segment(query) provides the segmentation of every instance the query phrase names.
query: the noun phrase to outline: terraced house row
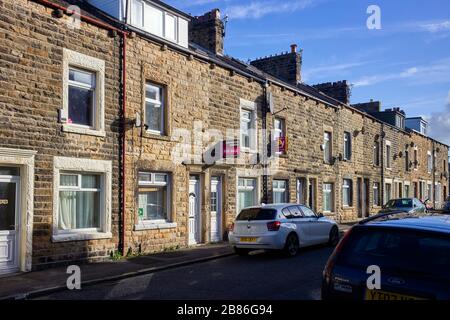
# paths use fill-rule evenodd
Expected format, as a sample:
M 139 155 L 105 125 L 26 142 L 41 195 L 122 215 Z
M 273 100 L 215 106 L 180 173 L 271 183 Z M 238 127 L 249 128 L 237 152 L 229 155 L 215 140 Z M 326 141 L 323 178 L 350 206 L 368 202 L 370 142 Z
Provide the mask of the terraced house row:
M 0 0 L 0 214 L 0 273 L 23 271 L 76 262 L 104 260 L 118 251 L 124 254 L 142 253 L 224 240 L 230 225 L 241 208 L 261 203 L 280 202 L 301 202 L 339 221 L 354 221 L 376 213 L 389 198 L 412 196 L 431 199 L 436 208 L 448 193 L 448 146 L 426 136 L 427 123 L 421 118 L 409 118 L 398 108 L 383 110 L 379 101 L 350 105 L 350 85 L 345 81 L 308 86 L 301 79 L 302 51 L 294 45 L 287 52 L 245 63 L 224 54 L 224 24 L 217 9 L 198 17 L 192 17 L 159 1 L 141 0 L 31 0 Z

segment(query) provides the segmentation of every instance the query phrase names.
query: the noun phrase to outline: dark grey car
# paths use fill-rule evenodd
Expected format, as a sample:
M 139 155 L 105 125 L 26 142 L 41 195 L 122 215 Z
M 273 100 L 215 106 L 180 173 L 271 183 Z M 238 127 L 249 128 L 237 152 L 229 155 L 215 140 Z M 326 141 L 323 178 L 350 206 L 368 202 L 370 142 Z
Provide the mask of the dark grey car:
M 398 199 L 394 199 L 390 200 L 384 205 L 382 209 L 379 213 L 387 213 L 395 211 L 401 211 L 414 214 L 423 213 L 427 211 L 425 204 L 420 201 L 419 199 L 415 198 L 402 198 Z

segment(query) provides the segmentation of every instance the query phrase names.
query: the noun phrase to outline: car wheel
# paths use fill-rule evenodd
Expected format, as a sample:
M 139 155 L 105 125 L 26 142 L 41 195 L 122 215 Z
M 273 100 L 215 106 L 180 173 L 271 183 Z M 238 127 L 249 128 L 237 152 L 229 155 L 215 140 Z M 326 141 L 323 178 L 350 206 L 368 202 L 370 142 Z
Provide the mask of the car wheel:
M 287 256 L 289 257 L 293 257 L 297 255 L 299 250 L 299 241 L 297 235 L 293 233 L 289 234 L 286 240 L 284 251 Z
M 247 249 L 234 247 L 234 251 L 237 255 L 241 256 L 245 256 L 248 255 L 251 250 Z
M 329 239 L 328 244 L 331 246 L 336 246 L 338 244 L 339 240 L 339 231 L 338 227 L 334 226 L 333 226 L 331 230 L 329 235 Z

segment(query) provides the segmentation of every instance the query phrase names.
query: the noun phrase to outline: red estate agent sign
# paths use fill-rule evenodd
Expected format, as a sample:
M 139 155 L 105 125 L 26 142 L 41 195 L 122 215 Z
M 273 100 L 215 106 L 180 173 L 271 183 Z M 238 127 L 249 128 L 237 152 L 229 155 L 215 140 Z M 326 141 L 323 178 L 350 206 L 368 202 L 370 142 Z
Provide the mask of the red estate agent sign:
M 239 142 L 238 140 L 232 140 L 228 141 L 223 141 L 223 145 L 222 149 L 223 149 L 222 155 L 224 159 L 229 158 L 235 158 L 239 157 L 240 153 L 240 149 Z
M 279 137 L 277 141 L 278 145 L 278 152 L 282 153 L 286 153 L 288 149 L 288 138 L 286 137 Z

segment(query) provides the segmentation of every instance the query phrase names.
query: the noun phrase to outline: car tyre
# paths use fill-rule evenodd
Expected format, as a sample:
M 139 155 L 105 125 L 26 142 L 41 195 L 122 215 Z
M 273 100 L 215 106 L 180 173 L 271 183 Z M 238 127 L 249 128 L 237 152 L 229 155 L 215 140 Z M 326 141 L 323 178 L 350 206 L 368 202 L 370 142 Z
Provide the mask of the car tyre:
M 284 249 L 285 254 L 289 257 L 294 257 L 298 254 L 299 250 L 299 240 L 297 235 L 293 233 L 291 233 L 287 237 Z
M 330 245 L 328 246 L 336 246 L 338 244 L 339 240 L 339 231 L 338 227 L 335 226 L 334 225 L 330 231 L 328 244 Z
M 234 247 L 234 251 L 237 255 L 242 256 L 247 256 L 250 252 L 252 250 L 247 249 Z

